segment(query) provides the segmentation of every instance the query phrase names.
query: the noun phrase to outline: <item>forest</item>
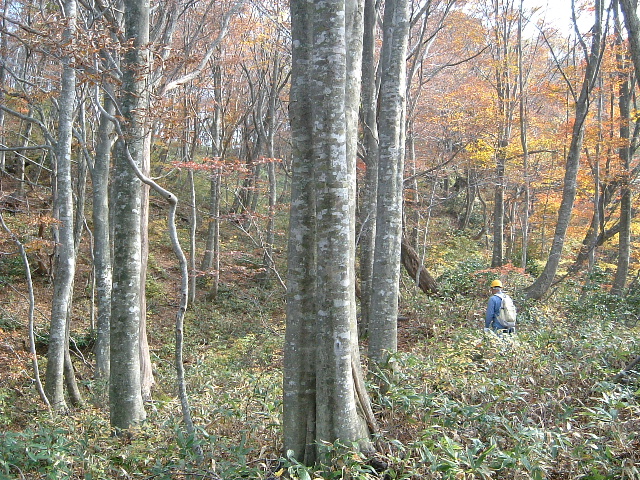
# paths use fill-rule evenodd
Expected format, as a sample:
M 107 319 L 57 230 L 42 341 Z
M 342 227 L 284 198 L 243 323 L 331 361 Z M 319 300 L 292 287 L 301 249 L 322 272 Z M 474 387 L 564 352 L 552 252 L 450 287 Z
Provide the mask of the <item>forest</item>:
M 640 164 L 640 21 L 635 0 L 453 0 L 0 0 L 0 479 L 112 480 L 253 479 L 640 480 L 640 224 L 637 220 Z M 497 280 L 518 307 L 515 333 L 487 328 L 486 312 Z

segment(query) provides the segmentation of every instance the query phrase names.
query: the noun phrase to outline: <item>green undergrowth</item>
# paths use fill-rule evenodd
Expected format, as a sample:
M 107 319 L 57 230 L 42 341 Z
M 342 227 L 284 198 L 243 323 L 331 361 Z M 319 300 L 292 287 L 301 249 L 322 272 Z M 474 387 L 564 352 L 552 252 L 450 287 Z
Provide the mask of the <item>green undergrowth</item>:
M 581 326 L 558 320 L 553 324 L 524 328 L 515 336 L 482 335 L 470 329 L 460 330 L 443 338 L 434 337 L 431 341 L 398 355 L 398 362 L 402 367 L 396 377 L 387 379 L 392 386 L 388 393 L 374 395 L 388 437 L 396 439 L 386 443 L 386 454 L 390 464 L 389 478 L 519 478 L 546 479 L 561 478 L 604 479 L 640 478 L 640 384 L 635 376 L 627 383 L 614 383 L 613 379 L 623 366 L 637 354 L 638 331 L 621 331 L 608 324 L 585 322 Z
M 635 313 L 633 294 L 623 304 L 594 288 L 580 291 L 567 287 L 543 303 L 519 302 L 521 317 L 517 335 L 501 336 L 482 334 L 483 314 L 487 294 L 484 285 L 470 285 L 470 292 L 445 300 L 426 296 L 405 281 L 401 310 L 409 317 L 400 323 L 400 351 L 396 356 L 399 371 L 381 381 L 370 373 L 368 386 L 381 433 L 374 439 L 376 456 L 363 455 L 347 444 L 323 445 L 331 460 L 327 467 L 304 467 L 282 451 L 282 382 L 283 308 L 281 295 L 255 286 L 235 293 L 223 286 L 216 301 L 198 302 L 189 310 L 185 323 L 185 363 L 189 397 L 196 429 L 195 438 L 186 435 L 176 393 L 172 338 L 169 329 L 153 331 L 152 349 L 156 384 L 153 402 L 146 405 L 147 420 L 128 436 L 112 437 L 107 409 L 88 393 L 88 407 L 53 417 L 37 403 L 34 387 L 24 376 L 20 388 L 0 386 L 0 479 L 265 479 L 536 479 L 640 479 L 640 381 L 634 372 L 615 382 L 616 376 L 639 352 L 640 325 L 617 321 L 621 311 Z M 514 298 L 521 298 L 517 282 L 512 280 Z M 199 463 L 194 447 L 197 443 L 204 452 Z M 479 278 L 486 276 L 485 267 L 479 264 Z M 381 383 L 389 387 L 383 392 L 376 387 Z

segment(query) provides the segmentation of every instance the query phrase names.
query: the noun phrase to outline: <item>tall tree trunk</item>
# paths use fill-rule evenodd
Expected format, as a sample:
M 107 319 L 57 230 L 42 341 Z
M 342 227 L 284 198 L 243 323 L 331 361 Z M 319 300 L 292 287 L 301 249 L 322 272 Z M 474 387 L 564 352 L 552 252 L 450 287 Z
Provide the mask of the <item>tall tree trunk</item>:
M 93 217 L 94 263 L 97 297 L 97 335 L 95 349 L 96 363 L 95 378 L 104 382 L 108 381 L 110 368 L 109 364 L 111 301 L 112 278 L 111 259 L 111 246 L 109 222 L 109 175 L 111 155 L 113 125 L 107 116 L 115 114 L 115 107 L 110 96 L 105 95 L 103 102 L 103 107 L 107 115 L 102 113 L 100 115 L 94 164 L 91 170 L 93 198 L 92 219 Z
M 378 139 L 377 116 L 377 96 L 375 50 L 377 15 L 376 0 L 364 0 L 364 21 L 362 67 L 361 108 L 361 120 L 363 132 L 364 159 L 366 168 L 361 205 L 359 209 L 361 234 L 359 242 L 360 252 L 360 284 L 361 288 L 360 305 L 360 335 L 364 336 L 368 335 L 372 289 L 372 280 L 375 243 L 378 178 Z
M 56 273 L 54 280 L 54 286 L 49 338 L 48 359 L 46 372 L 45 391 L 53 408 L 58 411 L 66 410 L 63 385 L 64 379 L 65 354 L 67 350 L 68 332 L 67 324 L 72 304 L 72 294 L 75 269 L 75 258 L 73 228 L 73 194 L 71 174 L 71 150 L 76 79 L 75 71 L 71 64 L 71 57 L 66 55 L 63 59 L 63 69 L 61 79 L 61 91 L 59 103 L 58 143 L 56 150 L 56 192 L 54 209 L 60 222 L 58 229 L 55 257 Z M 76 0 L 65 0 L 63 13 L 66 20 L 66 26 L 63 36 L 68 44 L 68 48 L 72 48 L 74 31 L 76 23 Z
M 519 104 L 520 130 L 520 141 L 523 154 L 523 166 L 524 196 L 522 216 L 522 231 L 521 268 L 526 269 L 528 260 L 529 232 L 530 209 L 531 197 L 529 156 L 528 141 L 528 123 L 527 98 L 524 93 L 526 84 L 524 71 L 522 26 L 524 13 L 523 8 L 524 0 L 520 0 L 520 8 L 518 20 L 518 82 L 520 94 Z
M 297 460 L 305 464 L 312 464 L 316 459 L 315 443 L 316 435 L 316 314 L 317 310 L 316 291 L 317 268 L 315 209 L 314 160 L 312 138 L 312 102 L 310 94 L 313 40 L 313 6 L 307 2 L 291 0 L 290 4 L 292 24 L 292 69 L 289 110 L 292 135 L 292 171 L 290 216 L 289 223 L 287 300 L 283 379 L 283 419 L 284 451 L 292 450 Z
M 190 199 L 190 224 L 189 263 L 189 302 L 195 303 L 197 282 L 196 255 L 197 211 L 196 189 L 193 169 L 188 169 L 188 176 Z
M 215 167 L 210 173 L 209 216 L 206 244 L 201 266 L 202 271 L 212 270 L 212 285 L 207 296 L 211 298 L 216 298 L 219 284 L 219 270 L 220 266 L 219 253 L 220 197 L 221 172 L 220 167 Z M 212 143 L 211 155 L 218 162 L 222 153 L 222 118 L 221 105 L 222 101 L 221 84 L 221 68 L 217 66 L 213 69 L 214 95 L 215 103 L 212 121 L 209 131 Z
M 493 4 L 494 10 L 494 38 L 495 86 L 497 95 L 498 125 L 496 153 L 496 184 L 494 196 L 493 233 L 493 245 L 491 267 L 498 267 L 503 265 L 505 248 L 504 243 L 505 192 L 507 179 L 506 174 L 506 167 L 507 149 L 510 144 L 517 86 L 517 80 L 513 78 L 511 72 L 513 68 L 513 54 L 514 50 L 511 44 L 511 32 L 514 15 L 513 1 L 502 2 L 494 0 Z
M 5 0 L 3 3 L 3 12 L 2 17 L 0 20 L 0 58 L 8 58 L 7 22 L 10 0 Z M 4 103 L 6 75 L 7 74 L 4 62 L 0 63 L 0 103 Z M 5 114 L 4 110 L 0 109 L 0 144 L 5 145 L 4 125 L 5 123 Z M 3 150 L 0 151 L 0 190 L 2 190 L 2 180 L 4 176 L 6 152 Z
M 383 27 L 383 44 L 381 56 L 381 70 L 382 74 L 380 91 L 379 142 L 378 190 L 375 249 L 372 281 L 375 288 L 371 299 L 369 356 L 371 360 L 380 366 L 384 366 L 397 348 L 397 325 L 402 228 L 402 213 L 404 158 L 404 138 L 406 95 L 406 57 L 409 27 L 408 0 L 386 0 Z
M 276 116 L 278 96 L 281 89 L 279 74 L 281 70 L 281 62 L 278 53 L 276 52 L 272 63 L 271 84 L 269 88 L 267 102 L 267 112 L 265 121 L 266 127 L 266 132 L 261 129 L 265 138 L 266 149 L 268 160 L 267 166 L 268 192 L 268 212 L 265 242 L 263 260 L 267 276 L 273 276 L 275 265 L 273 258 L 273 252 L 275 237 L 275 218 L 277 199 L 277 183 L 276 174 L 275 151 Z
M 111 425 L 118 430 L 127 429 L 145 419 L 141 385 L 140 352 L 142 260 L 141 227 L 142 191 L 141 184 L 128 163 L 128 154 L 139 168 L 144 167 L 148 98 L 147 69 L 149 64 L 147 46 L 149 39 L 149 3 L 145 0 L 124 0 L 124 34 L 132 42 L 122 61 L 122 111 L 125 137 L 118 140 L 114 180 L 114 245 L 110 361 L 110 413 Z
M 196 188 L 193 168 L 189 168 L 187 174 L 188 178 L 189 200 L 190 213 L 189 220 L 189 302 L 194 304 L 197 291 L 197 281 L 198 273 L 196 267 L 196 259 L 197 209 Z M 194 162 L 198 135 L 198 127 L 197 118 L 189 118 L 188 107 L 188 103 L 185 99 L 185 123 L 186 129 L 184 141 L 184 145 L 183 162 Z M 192 125 L 193 129 L 190 133 L 189 125 Z
M 572 137 L 566 161 L 564 181 L 561 203 L 558 212 L 558 218 L 552 243 L 544 270 L 532 285 L 525 290 L 525 294 L 528 298 L 540 299 L 552 284 L 560 261 L 566 233 L 570 221 L 577 188 L 577 178 L 583 141 L 585 122 L 589 109 L 591 92 L 598 76 L 601 56 L 601 34 L 602 0 L 595 0 L 595 20 L 590 53 L 587 62 L 585 74 L 580 93 L 575 105 L 575 119 L 572 131 Z
M 587 247 L 588 273 L 592 272 L 596 262 L 596 248 L 595 241 L 604 226 L 604 219 L 603 214 L 605 206 L 601 194 L 602 187 L 601 182 L 600 168 L 602 151 L 601 146 L 604 142 L 602 113 L 603 114 L 604 95 L 603 80 L 602 75 L 598 75 L 599 89 L 597 100 L 597 109 L 596 114 L 598 129 L 598 141 L 595 147 L 595 156 L 593 168 L 594 180 L 594 210 L 591 223 L 583 242 L 583 248 Z
M 140 217 L 140 235 L 141 254 L 140 277 L 140 320 L 139 343 L 140 364 L 141 376 L 141 387 L 142 397 L 144 401 L 150 401 L 152 388 L 155 383 L 152 367 L 147 333 L 146 282 L 148 265 L 149 245 L 148 231 L 149 215 L 149 197 L 150 189 L 148 185 L 144 184 L 142 190 Z M 150 169 L 151 130 L 147 129 L 145 133 L 144 144 L 144 152 L 142 156 L 142 171 L 144 175 L 149 175 Z
M 618 103 L 620 123 L 619 130 L 620 140 L 619 157 L 622 170 L 620 212 L 620 229 L 618 245 L 618 259 L 616 271 L 611 291 L 615 295 L 623 295 L 625 289 L 629 268 L 631 245 L 632 200 L 631 195 L 631 142 L 631 133 L 630 129 L 631 117 L 630 107 L 631 103 L 631 88 L 632 84 L 627 65 L 627 58 L 622 53 L 622 34 L 618 19 L 617 8 L 615 8 L 616 39 L 615 43 L 618 47 L 616 57 L 617 66 L 620 73 L 619 88 L 619 99 Z
M 354 265 L 355 218 L 354 211 L 355 158 L 348 159 L 353 139 L 348 139 L 356 113 L 346 111 L 350 103 L 346 98 L 351 91 L 349 65 L 353 70 L 359 66 L 359 52 L 346 47 L 351 44 L 350 32 L 356 32 L 361 9 L 359 3 L 335 0 L 314 4 L 305 1 L 293 0 L 291 4 L 293 56 L 290 110 L 293 148 L 293 173 L 288 266 L 287 323 L 285 339 L 284 392 L 284 445 L 298 460 L 308 464 L 323 459 L 323 442 L 360 442 L 361 448 L 370 448 L 366 426 L 357 409 L 358 364 L 354 369 L 357 340 L 355 312 Z
M 504 196 L 504 192 L 506 180 L 505 171 L 505 165 L 506 161 L 505 154 L 505 150 L 507 143 L 501 141 L 498 147 L 496 157 L 496 182 L 494 198 L 493 233 L 493 245 L 491 267 L 499 267 L 503 265 L 504 243 L 504 217 L 505 213 Z

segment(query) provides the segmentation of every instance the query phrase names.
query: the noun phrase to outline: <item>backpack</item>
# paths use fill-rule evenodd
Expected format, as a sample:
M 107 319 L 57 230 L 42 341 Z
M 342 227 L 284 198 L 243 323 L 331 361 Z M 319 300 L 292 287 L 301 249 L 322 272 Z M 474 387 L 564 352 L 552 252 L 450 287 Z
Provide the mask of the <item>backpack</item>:
M 516 326 L 516 317 L 517 315 L 516 308 L 510 296 L 504 293 L 500 293 L 495 295 L 499 296 L 502 300 L 500 310 L 497 318 L 501 325 L 511 328 Z

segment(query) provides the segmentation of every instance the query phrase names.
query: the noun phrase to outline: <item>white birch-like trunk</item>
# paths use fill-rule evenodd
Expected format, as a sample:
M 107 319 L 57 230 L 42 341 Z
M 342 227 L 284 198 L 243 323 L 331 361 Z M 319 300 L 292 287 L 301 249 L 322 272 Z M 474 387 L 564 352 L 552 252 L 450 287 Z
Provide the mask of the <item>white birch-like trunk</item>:
M 93 225 L 94 250 L 93 255 L 97 297 L 97 332 L 96 345 L 94 349 L 96 360 L 95 379 L 106 382 L 109 378 L 109 366 L 111 299 L 112 278 L 110 233 L 109 222 L 109 174 L 111 155 L 113 125 L 105 114 L 101 114 L 100 119 L 94 164 L 91 170 L 93 189 L 93 207 L 92 211 Z M 112 100 L 106 95 L 103 106 L 108 115 L 114 115 L 115 109 Z
M 58 142 L 56 150 L 56 193 L 54 209 L 57 213 L 60 222 L 57 235 L 58 241 L 55 253 L 55 274 L 49 338 L 48 358 L 45 381 L 45 392 L 54 410 L 62 411 L 66 409 L 66 402 L 64 396 L 64 371 L 67 331 L 67 320 L 70 314 L 75 267 L 73 192 L 71 173 L 71 150 L 76 79 L 75 71 L 71 64 L 71 56 L 63 57 L 63 69 L 61 79 L 61 90 L 59 104 Z M 64 16 L 67 23 L 63 36 L 68 43 L 68 48 L 73 48 L 73 38 L 76 22 L 76 0 L 64 0 Z
M 152 388 L 155 383 L 153 373 L 147 334 L 146 295 L 146 282 L 148 262 L 149 246 L 148 232 L 149 210 L 149 198 L 150 188 L 146 184 L 142 186 L 142 194 L 140 214 L 141 256 L 140 279 L 140 310 L 139 347 L 142 397 L 144 401 L 150 401 Z M 144 175 L 149 175 L 150 169 L 151 133 L 150 129 L 146 129 L 144 140 L 144 152 L 141 158 L 141 169 Z

